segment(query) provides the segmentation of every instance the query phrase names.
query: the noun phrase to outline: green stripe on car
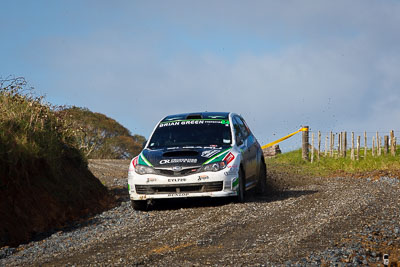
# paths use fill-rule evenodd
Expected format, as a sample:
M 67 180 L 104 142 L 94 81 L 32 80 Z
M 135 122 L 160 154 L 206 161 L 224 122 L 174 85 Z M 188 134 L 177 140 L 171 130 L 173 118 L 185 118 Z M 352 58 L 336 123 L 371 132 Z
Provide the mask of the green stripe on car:
M 145 158 L 143 154 L 140 154 L 139 157 L 138 163 L 142 165 L 144 165 L 152 167 L 154 166 Z
M 230 150 L 232 148 L 229 148 L 221 152 L 215 156 L 203 163 L 203 165 L 215 162 L 222 161 L 222 160 Z
M 239 183 L 239 179 L 237 178 L 236 177 L 234 181 L 233 179 L 232 185 L 232 189 L 233 189 L 237 186 L 238 186 Z

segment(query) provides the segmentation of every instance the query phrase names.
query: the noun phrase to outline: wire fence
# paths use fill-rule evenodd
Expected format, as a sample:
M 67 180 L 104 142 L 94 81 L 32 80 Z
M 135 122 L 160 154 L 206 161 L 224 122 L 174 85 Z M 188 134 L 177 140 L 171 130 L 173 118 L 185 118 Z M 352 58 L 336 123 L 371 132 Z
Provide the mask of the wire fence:
M 305 147 L 309 148 L 311 155 L 311 163 L 316 159 L 318 160 L 322 157 L 327 157 L 344 158 L 349 157 L 353 160 L 359 160 L 363 158 L 367 158 L 369 156 L 375 157 L 388 155 L 395 156 L 396 154 L 397 142 L 394 129 L 389 131 L 378 131 L 374 132 L 368 131 L 361 132 L 333 131 L 326 132 L 316 131 L 310 131 L 306 133 L 307 138 L 303 138 L 303 153 Z M 311 132 L 311 142 L 309 142 L 308 137 Z M 308 158 L 308 150 L 307 154 L 306 158 Z

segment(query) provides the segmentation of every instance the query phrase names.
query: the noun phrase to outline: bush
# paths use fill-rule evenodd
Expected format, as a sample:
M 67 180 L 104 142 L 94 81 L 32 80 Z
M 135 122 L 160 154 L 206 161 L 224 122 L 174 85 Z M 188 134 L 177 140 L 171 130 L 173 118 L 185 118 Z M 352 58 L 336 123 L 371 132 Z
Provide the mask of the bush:
M 69 123 L 68 127 L 72 130 L 76 142 L 79 148 L 88 158 L 107 159 L 127 159 L 132 158 L 138 154 L 141 150 L 142 144 L 145 140 L 144 136 L 136 135 L 132 136 L 130 131 L 113 119 L 103 114 L 91 111 L 85 108 L 73 107 L 65 108 L 57 112 L 57 114 L 68 119 Z

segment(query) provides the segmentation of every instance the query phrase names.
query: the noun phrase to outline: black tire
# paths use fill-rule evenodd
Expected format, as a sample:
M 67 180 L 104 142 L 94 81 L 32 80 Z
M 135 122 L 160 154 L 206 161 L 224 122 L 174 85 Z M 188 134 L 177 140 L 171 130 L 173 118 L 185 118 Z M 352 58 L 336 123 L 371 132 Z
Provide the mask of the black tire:
M 264 158 L 261 158 L 260 167 L 259 171 L 258 169 L 258 174 L 257 191 L 256 189 L 257 194 L 262 195 L 264 195 L 267 191 L 267 166 L 265 165 Z
M 240 169 L 239 174 L 239 186 L 237 198 L 237 202 L 241 203 L 245 202 L 246 194 L 245 186 L 244 173 L 242 169 Z
M 264 195 L 267 191 L 267 184 L 266 180 L 267 178 L 267 174 L 266 165 L 263 158 L 262 159 L 262 163 L 261 161 L 258 175 L 258 179 L 257 190 L 256 189 L 257 194 L 262 195 Z
M 131 200 L 131 205 L 134 210 L 147 211 L 149 209 L 148 204 L 146 200 Z

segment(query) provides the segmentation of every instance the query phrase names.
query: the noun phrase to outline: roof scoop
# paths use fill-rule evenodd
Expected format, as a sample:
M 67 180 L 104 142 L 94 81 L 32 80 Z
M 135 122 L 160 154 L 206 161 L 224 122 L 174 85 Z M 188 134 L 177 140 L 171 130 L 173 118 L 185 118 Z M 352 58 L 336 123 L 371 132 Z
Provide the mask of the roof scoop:
M 201 114 L 191 114 L 187 116 L 186 119 L 202 119 L 203 118 Z
M 190 150 L 179 150 L 177 151 L 170 151 L 163 153 L 163 157 L 192 157 L 197 156 L 200 154 L 196 151 Z

